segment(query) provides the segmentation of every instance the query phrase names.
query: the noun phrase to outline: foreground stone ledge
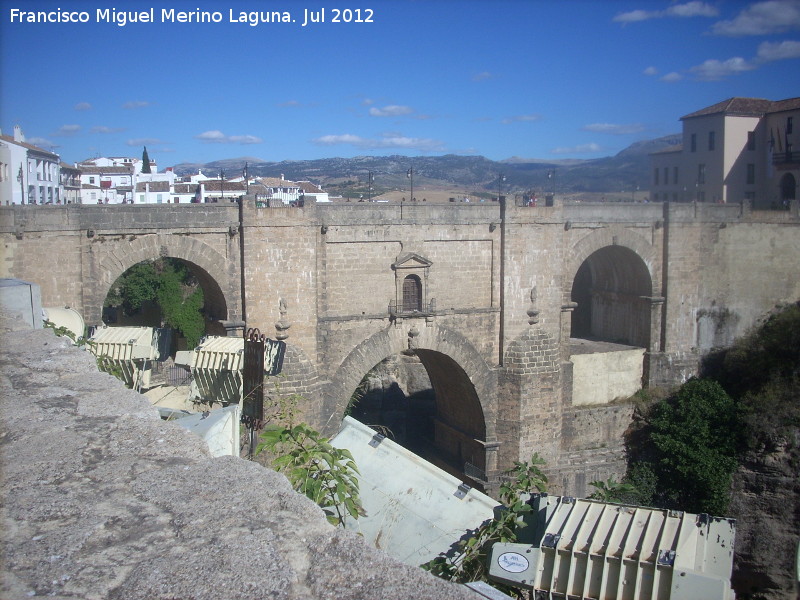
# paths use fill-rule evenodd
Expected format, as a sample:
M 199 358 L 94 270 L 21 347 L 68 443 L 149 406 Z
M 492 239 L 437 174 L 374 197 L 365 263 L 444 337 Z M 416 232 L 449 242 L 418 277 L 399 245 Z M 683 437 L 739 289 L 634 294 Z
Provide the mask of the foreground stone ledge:
M 2 578 L 0 597 L 14 599 L 33 597 L 104 599 L 289 599 L 327 598 L 341 600 L 365 598 L 476 599 L 475 593 L 403 564 L 366 545 L 361 538 L 329 525 L 318 507 L 292 490 L 284 476 L 251 462 L 231 457 L 211 458 L 199 437 L 161 419 L 145 399 L 109 375 L 97 372 L 93 357 L 46 330 L 23 330 L 20 323 L 3 316 L 0 320 L 0 456 L 2 500 Z

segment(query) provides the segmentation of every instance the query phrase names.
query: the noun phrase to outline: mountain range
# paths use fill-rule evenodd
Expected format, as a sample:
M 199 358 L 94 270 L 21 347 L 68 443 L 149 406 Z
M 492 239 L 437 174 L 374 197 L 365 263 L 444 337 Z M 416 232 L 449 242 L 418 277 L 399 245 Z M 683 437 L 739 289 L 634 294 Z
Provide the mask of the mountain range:
M 409 157 L 397 155 L 270 162 L 251 157 L 232 158 L 205 163 L 181 163 L 173 168 L 178 175 L 197 173 L 201 168 L 205 175 L 231 177 L 240 176 L 246 164 L 249 176 L 282 177 L 294 181 L 310 180 L 331 193 L 356 194 L 365 190 L 371 172 L 373 195 L 408 187 L 407 170 L 413 169 L 414 185 L 460 190 L 489 195 L 501 185 L 505 193 L 547 193 L 555 190 L 558 194 L 617 193 L 648 189 L 650 180 L 650 153 L 681 144 L 681 134 L 674 134 L 656 139 L 636 142 L 613 156 L 586 160 L 557 160 L 513 158 L 502 161 L 493 161 L 481 156 L 446 155 Z

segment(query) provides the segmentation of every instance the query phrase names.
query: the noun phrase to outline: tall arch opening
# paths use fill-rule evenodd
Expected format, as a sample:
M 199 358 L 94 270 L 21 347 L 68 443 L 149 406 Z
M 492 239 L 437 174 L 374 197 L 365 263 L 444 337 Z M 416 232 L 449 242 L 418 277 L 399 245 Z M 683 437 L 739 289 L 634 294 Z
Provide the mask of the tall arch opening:
M 395 354 L 383 360 L 366 374 L 351 402 L 347 414 L 389 437 L 399 444 L 473 487 L 484 490 L 486 482 L 486 425 L 481 404 L 474 386 L 463 368 L 452 358 L 440 352 L 427 349 L 417 349 L 410 353 Z
M 650 341 L 650 303 L 648 299 L 652 294 L 652 281 L 647 266 L 637 254 L 628 248 L 615 245 L 601 248 L 590 255 L 580 266 L 573 281 L 571 300 L 577 304 L 572 316 L 570 337 L 610 342 L 647 348 Z
M 202 335 L 227 335 L 222 324 L 227 315 L 227 307 L 224 295 L 219 285 L 209 273 L 191 261 L 170 257 L 163 257 L 158 259 L 139 262 L 122 272 L 107 290 L 103 306 L 103 322 L 108 325 L 131 326 L 171 327 L 176 333 L 174 350 L 193 346 Z M 162 306 L 162 302 L 168 302 L 170 306 Z

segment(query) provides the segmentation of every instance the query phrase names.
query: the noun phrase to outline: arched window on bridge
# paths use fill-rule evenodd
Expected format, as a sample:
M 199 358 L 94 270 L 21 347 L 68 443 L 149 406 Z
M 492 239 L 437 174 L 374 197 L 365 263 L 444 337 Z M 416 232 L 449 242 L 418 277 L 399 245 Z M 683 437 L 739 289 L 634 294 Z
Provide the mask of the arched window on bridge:
M 422 312 L 422 283 L 420 277 L 414 274 L 412 274 L 405 277 L 403 281 L 402 298 L 403 312 Z
M 397 313 L 401 314 L 416 313 L 426 313 L 433 310 L 434 299 L 430 298 L 427 290 L 429 270 L 432 265 L 431 261 L 415 253 L 407 253 L 400 256 L 391 266 L 395 273 L 395 287 L 394 296 L 390 301 L 390 314 Z

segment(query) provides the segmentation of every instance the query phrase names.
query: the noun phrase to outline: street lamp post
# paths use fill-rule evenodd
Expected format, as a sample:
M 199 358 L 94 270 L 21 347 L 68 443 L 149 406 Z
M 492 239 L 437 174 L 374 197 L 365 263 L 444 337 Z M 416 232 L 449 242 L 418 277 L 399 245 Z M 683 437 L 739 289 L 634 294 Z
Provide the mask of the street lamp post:
M 372 202 L 371 195 L 372 189 L 373 175 L 372 171 L 368 171 L 368 202 Z
M 503 173 L 499 173 L 498 178 L 498 202 L 501 202 L 502 192 L 502 183 L 505 182 L 506 178 L 504 174 Z

